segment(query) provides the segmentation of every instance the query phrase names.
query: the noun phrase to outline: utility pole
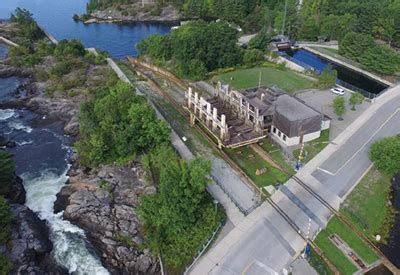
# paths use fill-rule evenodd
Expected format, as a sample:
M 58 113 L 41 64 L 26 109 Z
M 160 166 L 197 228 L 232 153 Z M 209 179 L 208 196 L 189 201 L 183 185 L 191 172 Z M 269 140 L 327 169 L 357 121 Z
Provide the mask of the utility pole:
M 283 15 L 282 29 L 281 34 L 284 35 L 286 22 L 287 10 L 288 0 L 285 0 L 284 17 Z
M 259 79 L 258 88 L 262 87 L 261 86 L 261 75 L 262 77 L 261 72 L 260 70 L 259 75 Z

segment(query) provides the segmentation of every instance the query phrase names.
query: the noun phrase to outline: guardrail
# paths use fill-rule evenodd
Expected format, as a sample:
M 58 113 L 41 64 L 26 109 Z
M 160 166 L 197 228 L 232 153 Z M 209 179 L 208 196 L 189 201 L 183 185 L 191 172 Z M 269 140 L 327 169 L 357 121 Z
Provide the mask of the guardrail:
M 352 90 L 352 91 L 361 93 L 364 97 L 371 99 L 375 99 L 373 98 L 377 97 L 377 94 L 374 94 L 350 84 L 339 79 L 337 79 L 336 82 L 339 85 L 344 87 L 345 88 Z

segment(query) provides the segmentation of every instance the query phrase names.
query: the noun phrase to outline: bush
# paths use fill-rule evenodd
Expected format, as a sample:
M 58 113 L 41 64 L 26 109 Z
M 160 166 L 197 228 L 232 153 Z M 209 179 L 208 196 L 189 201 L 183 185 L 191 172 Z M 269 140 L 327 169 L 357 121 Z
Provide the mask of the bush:
M 271 41 L 271 35 L 266 31 L 268 30 L 264 29 L 263 30 L 250 40 L 248 45 L 249 49 L 257 49 L 263 51 L 267 50 Z
M 133 93 L 133 88 L 125 83 L 119 82 L 115 86 L 100 90 L 95 98 L 83 104 L 81 110 L 79 119 L 81 128 L 81 138 L 75 145 L 80 155 L 83 164 L 92 167 L 101 164 L 106 164 L 114 162 L 122 164 L 128 161 L 136 158 L 136 154 L 145 152 L 145 151 L 169 140 L 169 129 L 165 122 L 157 119 L 154 109 L 147 103 L 146 99 Z
M 84 45 L 78 40 L 77 39 L 67 40 L 64 39 L 59 42 L 56 47 L 54 51 L 55 56 L 59 58 L 64 58 L 68 56 L 83 57 L 86 53 L 86 51 Z
M 11 237 L 11 228 L 12 216 L 9 205 L 2 195 L 1 197 L 0 195 L 0 229 L 1 227 L 0 234 L 0 245 L 5 244 Z
M 243 58 L 243 62 L 246 64 L 250 65 L 260 61 L 264 60 L 264 53 L 261 51 L 257 49 L 252 49 L 250 50 L 246 50 Z
M 0 274 L 11 274 L 11 272 L 13 268 L 13 264 L 8 256 L 7 256 L 1 252 L 0 253 Z
M 329 64 L 327 68 L 318 76 L 318 87 L 321 88 L 328 88 L 333 86 L 336 84 L 337 76 L 337 71 L 333 69 L 331 65 Z
M 400 136 L 399 136 L 385 138 L 380 140 L 373 143 L 370 149 L 369 157 L 374 163 L 377 169 L 383 173 L 390 176 L 394 175 L 400 171 Z
M 51 55 L 54 53 L 55 46 L 54 45 L 50 43 L 45 40 L 41 40 L 38 44 L 36 48 L 36 53 L 41 57 L 43 57 Z
M 49 74 L 57 78 L 61 78 L 62 76 L 71 72 L 73 65 L 72 67 L 72 62 L 67 60 L 63 60 L 59 62 L 49 70 Z
M 43 69 L 37 69 L 35 72 L 35 77 L 37 81 L 44 82 L 48 80 L 49 76 L 47 72 Z

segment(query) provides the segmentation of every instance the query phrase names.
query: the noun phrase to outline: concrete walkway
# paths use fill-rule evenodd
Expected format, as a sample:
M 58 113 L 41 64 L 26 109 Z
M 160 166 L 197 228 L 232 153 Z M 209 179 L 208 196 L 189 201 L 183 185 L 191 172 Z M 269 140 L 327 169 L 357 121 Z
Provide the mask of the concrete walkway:
M 369 168 L 371 164 L 368 158 L 368 151 L 370 144 L 375 140 L 387 136 L 391 136 L 400 133 L 400 85 L 388 90 L 386 94 L 380 98 L 318 155 L 306 165 L 297 175 L 332 206 L 338 210 L 341 203 L 356 185 Z M 272 270 L 279 272 L 290 264 L 302 250 L 305 244 L 303 240 L 279 213 L 268 204 L 264 203 L 244 219 L 217 245 L 206 254 L 193 269 L 191 274 L 261 274 L 273 274 Z M 291 219 L 299 228 L 302 234 L 308 231 L 309 221 L 311 226 L 311 236 L 315 235 L 321 228 L 325 227 L 332 214 L 330 211 L 296 182 L 291 179 L 281 188 L 270 197 Z

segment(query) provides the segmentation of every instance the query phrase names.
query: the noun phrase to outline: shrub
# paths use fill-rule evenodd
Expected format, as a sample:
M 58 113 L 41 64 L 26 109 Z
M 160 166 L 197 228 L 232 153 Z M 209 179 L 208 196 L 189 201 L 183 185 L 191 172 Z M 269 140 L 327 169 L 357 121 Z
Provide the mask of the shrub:
M 385 138 L 380 140 L 373 143 L 370 149 L 369 157 L 374 163 L 377 169 L 383 173 L 390 176 L 394 175 L 400 171 L 400 136 L 399 136 Z
M 55 56 L 59 58 L 65 58 L 66 56 L 70 56 L 81 57 L 85 55 L 86 51 L 84 45 L 78 40 L 77 39 L 67 40 L 64 39 L 59 42 L 56 47 L 54 51 Z
M 264 58 L 264 53 L 260 50 L 256 49 L 252 49 L 250 50 L 246 50 L 243 58 L 243 62 L 246 64 L 250 65 L 263 60 Z
M 1 227 L 0 234 L 0 245 L 5 244 L 11 237 L 11 228 L 12 216 L 9 205 L 2 195 L 1 197 L 0 195 L 0 229 Z

